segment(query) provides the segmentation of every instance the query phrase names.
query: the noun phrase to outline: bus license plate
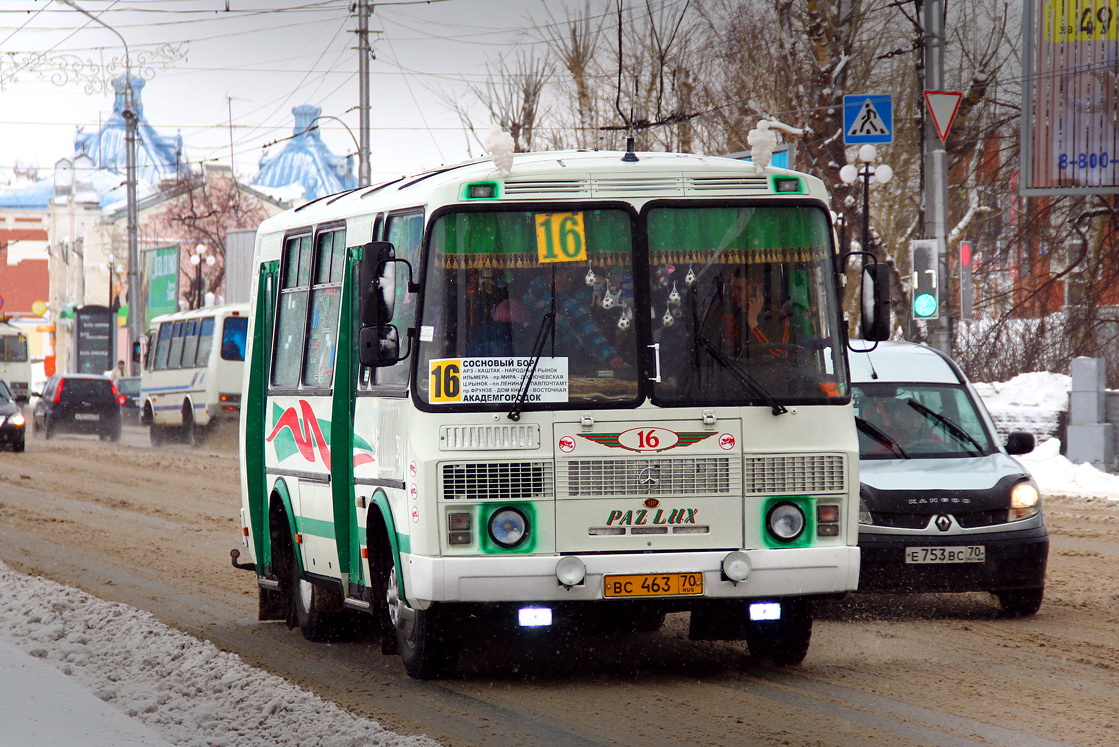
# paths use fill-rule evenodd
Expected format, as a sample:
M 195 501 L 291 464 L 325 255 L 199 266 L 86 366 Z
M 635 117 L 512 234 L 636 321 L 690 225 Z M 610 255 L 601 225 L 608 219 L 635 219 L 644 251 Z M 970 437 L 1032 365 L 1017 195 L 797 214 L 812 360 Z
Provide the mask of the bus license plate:
M 910 564 L 937 564 L 985 562 L 985 546 L 978 545 L 974 546 L 941 546 L 919 547 L 905 547 L 905 563 Z
M 610 575 L 604 577 L 604 597 L 633 597 L 699 595 L 703 594 L 703 575 L 699 572 L 623 575 Z
M 99 421 L 99 414 L 83 413 L 76 413 L 74 416 L 75 420 L 92 421 Z

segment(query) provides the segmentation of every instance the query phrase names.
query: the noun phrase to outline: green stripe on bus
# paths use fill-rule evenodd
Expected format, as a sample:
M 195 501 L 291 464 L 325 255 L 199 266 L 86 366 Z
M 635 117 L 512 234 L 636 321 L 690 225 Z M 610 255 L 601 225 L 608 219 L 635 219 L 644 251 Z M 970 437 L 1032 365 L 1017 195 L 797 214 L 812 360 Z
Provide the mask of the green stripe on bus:
M 335 526 L 333 522 L 303 517 L 298 517 L 297 524 L 302 533 L 322 538 L 331 539 L 335 539 Z

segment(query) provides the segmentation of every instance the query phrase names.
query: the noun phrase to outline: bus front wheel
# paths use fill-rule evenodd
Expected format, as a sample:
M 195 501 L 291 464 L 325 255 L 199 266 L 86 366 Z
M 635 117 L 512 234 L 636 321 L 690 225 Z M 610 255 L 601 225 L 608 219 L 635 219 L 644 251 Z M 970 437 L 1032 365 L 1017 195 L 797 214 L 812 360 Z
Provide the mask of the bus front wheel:
M 437 603 L 427 610 L 414 609 L 408 606 L 400 596 L 395 565 L 389 571 L 386 594 L 389 616 L 396 631 L 397 645 L 405 671 L 412 677 L 418 679 L 433 679 L 443 677 L 452 673 L 457 663 L 458 647 L 453 635 L 445 624 L 441 609 Z
M 751 655 L 755 658 L 780 666 L 792 666 L 802 662 L 807 653 L 811 636 L 813 618 L 811 601 L 803 599 L 789 599 L 781 601 L 781 616 L 778 620 L 747 621 L 746 632 L 747 644 Z

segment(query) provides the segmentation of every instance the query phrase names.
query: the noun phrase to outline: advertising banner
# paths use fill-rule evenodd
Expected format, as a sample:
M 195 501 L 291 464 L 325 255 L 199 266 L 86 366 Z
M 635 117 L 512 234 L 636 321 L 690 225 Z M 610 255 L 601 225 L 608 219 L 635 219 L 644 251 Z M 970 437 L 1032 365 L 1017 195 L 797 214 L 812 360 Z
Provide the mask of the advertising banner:
M 144 272 L 145 304 L 144 331 L 148 329 L 153 318 L 160 315 L 178 311 L 180 249 L 178 245 L 145 250 Z

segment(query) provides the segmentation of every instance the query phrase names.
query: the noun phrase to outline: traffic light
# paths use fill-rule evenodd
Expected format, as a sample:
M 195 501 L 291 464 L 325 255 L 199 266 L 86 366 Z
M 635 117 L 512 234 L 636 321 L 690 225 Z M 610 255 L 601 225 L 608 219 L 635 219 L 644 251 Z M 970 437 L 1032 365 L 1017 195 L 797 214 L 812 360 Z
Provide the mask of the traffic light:
M 913 273 L 912 292 L 912 310 L 915 319 L 939 319 L 938 259 L 937 240 L 913 240 L 911 244 L 911 265 Z

